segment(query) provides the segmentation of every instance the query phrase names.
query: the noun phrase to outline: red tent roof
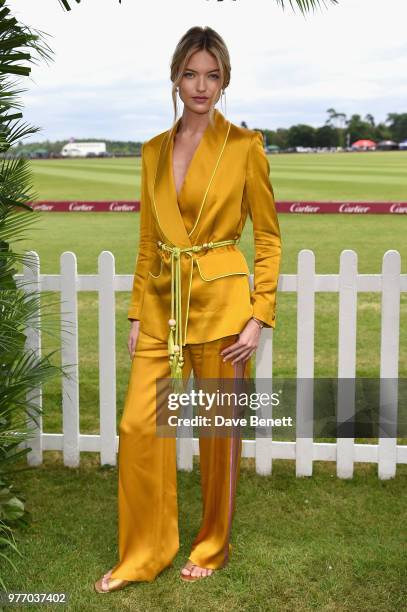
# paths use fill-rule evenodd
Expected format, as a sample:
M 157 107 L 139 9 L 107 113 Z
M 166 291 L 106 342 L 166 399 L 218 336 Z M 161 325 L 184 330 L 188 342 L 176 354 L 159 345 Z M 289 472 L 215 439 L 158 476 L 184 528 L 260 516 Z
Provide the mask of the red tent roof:
M 354 146 L 372 146 L 377 144 L 373 141 L 368 139 L 362 139 L 357 141 L 356 141 L 351 145 Z

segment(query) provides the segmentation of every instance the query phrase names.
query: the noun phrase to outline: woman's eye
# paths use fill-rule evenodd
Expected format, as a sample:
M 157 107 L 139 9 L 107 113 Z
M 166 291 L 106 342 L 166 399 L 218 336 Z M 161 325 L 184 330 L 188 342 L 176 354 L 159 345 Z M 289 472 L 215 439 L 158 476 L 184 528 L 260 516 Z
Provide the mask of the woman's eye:
M 189 72 L 185 72 L 184 75 L 185 77 L 189 77 L 193 76 L 193 73 Z
M 214 78 L 215 80 L 219 79 L 219 75 L 214 73 L 215 74 L 211 74 L 210 77 L 210 78 Z

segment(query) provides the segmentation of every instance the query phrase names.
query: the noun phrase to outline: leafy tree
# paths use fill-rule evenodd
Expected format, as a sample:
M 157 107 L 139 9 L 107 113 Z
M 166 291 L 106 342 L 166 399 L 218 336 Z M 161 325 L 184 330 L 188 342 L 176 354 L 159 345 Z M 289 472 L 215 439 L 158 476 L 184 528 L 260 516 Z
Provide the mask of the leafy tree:
M 346 123 L 346 114 L 341 112 L 337 112 L 334 108 L 328 108 L 327 111 L 329 116 L 326 121 L 326 125 L 332 128 L 335 127 L 337 135 L 336 144 L 343 147 L 345 142 L 345 130 L 344 130 Z
M 273 132 L 271 132 L 272 136 L 271 137 L 271 144 L 279 146 L 281 149 L 285 149 L 289 147 L 288 140 L 288 129 L 286 128 L 276 128 L 278 129 Z
M 407 139 L 407 113 L 389 113 L 385 123 L 388 124 L 393 139 L 397 141 L 402 141 Z
M 365 115 L 365 121 L 371 125 L 371 126 L 375 127 L 375 122 L 374 118 L 372 114 L 369 113 Z
M 308 147 L 315 147 L 315 128 L 311 126 L 304 124 L 299 124 L 293 126 L 289 128 L 288 133 L 288 146 L 291 147 L 301 146 Z
M 353 114 L 347 122 L 347 130 L 350 135 L 350 141 L 351 143 L 359 139 L 369 139 L 374 140 L 375 136 L 375 130 L 373 126 L 370 122 L 364 121 L 359 114 Z
M 393 136 L 392 131 L 389 127 L 385 125 L 385 123 L 380 122 L 375 126 L 374 130 L 374 134 L 375 136 L 373 140 L 377 142 L 381 141 L 382 140 L 391 140 L 398 141 L 396 140 L 398 139 Z
M 338 138 L 338 134 L 336 129 L 329 125 L 324 125 L 324 126 L 316 128 L 315 133 L 315 146 L 320 147 L 336 147 L 339 143 Z

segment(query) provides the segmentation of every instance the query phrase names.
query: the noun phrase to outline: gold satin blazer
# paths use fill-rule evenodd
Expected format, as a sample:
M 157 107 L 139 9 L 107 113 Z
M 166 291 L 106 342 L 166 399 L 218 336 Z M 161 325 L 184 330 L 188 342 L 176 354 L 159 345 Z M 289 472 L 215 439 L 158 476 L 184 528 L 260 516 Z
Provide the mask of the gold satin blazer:
M 276 298 L 281 256 L 281 237 L 273 190 L 269 177 L 269 165 L 263 146 L 263 139 L 260 133 L 233 124 L 215 109 L 214 126 L 208 125 L 189 165 L 182 188 L 177 198 L 173 170 L 173 154 L 174 137 L 179 121 L 170 129 L 145 142 L 142 149 L 141 199 L 140 212 L 140 238 L 128 318 L 140 320 L 140 329 L 159 340 L 167 341 L 174 289 L 171 285 L 175 273 L 171 265 L 171 254 L 159 247 L 159 243 L 182 248 L 240 238 L 248 213 L 253 223 L 255 249 L 254 266 L 254 290 L 250 289 L 249 278 L 250 270 L 244 255 L 235 244 L 182 253 L 180 257 L 180 296 L 182 344 L 206 342 L 230 335 L 240 333 L 252 316 L 262 320 L 267 327 L 276 327 Z

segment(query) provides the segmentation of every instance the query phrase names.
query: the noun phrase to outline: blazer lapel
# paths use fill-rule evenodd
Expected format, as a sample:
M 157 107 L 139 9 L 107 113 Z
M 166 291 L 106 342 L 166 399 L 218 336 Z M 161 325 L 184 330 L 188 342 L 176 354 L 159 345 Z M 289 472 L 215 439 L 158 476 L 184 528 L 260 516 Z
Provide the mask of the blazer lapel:
M 153 190 L 155 211 L 160 228 L 165 237 L 175 246 L 184 247 L 193 246 L 192 235 L 196 232 L 209 192 L 213 180 L 225 148 L 230 128 L 230 122 L 215 108 L 214 119 L 214 126 L 208 125 L 197 148 L 188 168 L 179 196 L 180 203 L 184 203 L 183 208 L 186 213 L 186 219 L 182 216 L 178 202 L 173 172 L 173 159 L 172 155 L 175 135 L 180 119 L 176 123 L 165 135 L 162 142 L 157 167 Z
M 180 210 L 178 204 L 177 197 L 174 185 L 173 172 L 171 165 L 171 148 L 174 135 L 180 120 L 178 120 L 174 126 L 166 132 L 161 144 L 157 165 L 153 189 L 153 202 L 158 223 L 164 237 L 174 246 L 185 247 L 191 246 L 190 240 L 185 228 Z

